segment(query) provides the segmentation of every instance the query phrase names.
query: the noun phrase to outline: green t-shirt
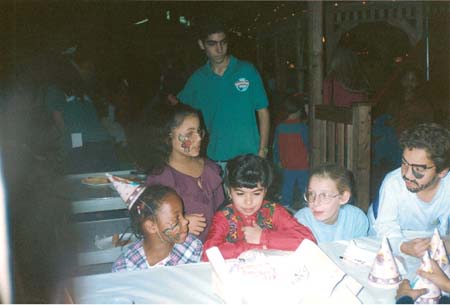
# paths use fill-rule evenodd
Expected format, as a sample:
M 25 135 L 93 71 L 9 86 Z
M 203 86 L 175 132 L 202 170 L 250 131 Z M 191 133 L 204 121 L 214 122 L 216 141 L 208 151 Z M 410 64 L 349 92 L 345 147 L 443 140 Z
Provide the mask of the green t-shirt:
M 268 99 L 259 73 L 251 63 L 230 56 L 230 62 L 222 77 L 213 72 L 209 62 L 200 68 L 190 77 L 183 90 L 178 94 L 178 98 L 183 102 L 201 111 L 210 136 L 207 154 L 212 160 L 219 161 L 228 160 L 238 155 L 249 153 L 257 153 L 259 149 L 259 135 L 255 111 L 268 107 Z
M 71 139 L 71 133 L 82 133 L 82 142 L 100 142 L 112 140 L 111 136 L 107 132 L 105 128 L 100 124 L 94 104 L 88 99 L 82 102 L 75 96 L 67 97 L 62 90 L 55 86 L 49 86 L 45 97 L 47 106 L 52 112 L 55 111 L 61 112 L 64 120 L 65 129 L 64 132 L 64 147 L 69 150 L 72 146 Z

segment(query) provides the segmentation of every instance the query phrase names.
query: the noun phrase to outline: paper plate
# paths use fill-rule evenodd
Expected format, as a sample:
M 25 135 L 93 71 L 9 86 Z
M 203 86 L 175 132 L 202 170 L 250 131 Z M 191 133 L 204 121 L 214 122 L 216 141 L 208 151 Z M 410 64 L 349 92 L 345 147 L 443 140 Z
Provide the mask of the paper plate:
M 87 177 L 82 179 L 81 182 L 83 184 L 93 186 L 106 186 L 111 184 L 107 177 L 101 176 L 94 176 L 90 177 Z

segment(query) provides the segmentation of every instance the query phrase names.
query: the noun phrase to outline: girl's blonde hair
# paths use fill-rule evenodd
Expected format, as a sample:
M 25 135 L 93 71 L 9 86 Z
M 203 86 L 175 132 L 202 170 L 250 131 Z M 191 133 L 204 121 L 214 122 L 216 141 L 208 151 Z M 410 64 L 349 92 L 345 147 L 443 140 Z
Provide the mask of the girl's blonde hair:
M 353 173 L 349 170 L 343 167 L 336 164 L 327 163 L 319 166 L 313 169 L 310 175 L 310 181 L 312 177 L 328 178 L 334 181 L 340 194 L 343 194 L 346 190 L 353 194 L 354 184 L 354 178 Z

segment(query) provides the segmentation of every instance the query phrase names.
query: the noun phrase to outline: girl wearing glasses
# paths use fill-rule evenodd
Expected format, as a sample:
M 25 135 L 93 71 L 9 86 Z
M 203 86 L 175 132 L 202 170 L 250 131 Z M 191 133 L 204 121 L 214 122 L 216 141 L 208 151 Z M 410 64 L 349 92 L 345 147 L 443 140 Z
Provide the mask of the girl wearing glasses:
M 334 164 L 325 164 L 314 169 L 311 173 L 307 189 L 304 195 L 304 198 L 308 206 L 298 211 L 295 216 L 299 222 L 309 227 L 313 231 L 314 235 L 319 243 L 340 240 L 347 240 L 367 236 L 369 224 L 367 217 L 363 211 L 357 207 L 348 203 L 352 195 L 353 181 L 353 174 L 348 170 Z
M 216 212 L 208 238 L 204 245 L 202 260 L 208 260 L 205 251 L 212 247 L 217 246 L 225 259 L 236 258 L 244 251 L 252 249 L 261 249 L 296 250 L 304 238 L 316 242 L 310 229 L 303 225 L 298 223 L 294 217 L 283 207 L 275 203 L 263 200 L 272 181 L 272 171 L 269 161 L 256 155 L 248 154 L 236 157 L 227 163 L 227 171 L 225 179 L 231 202 Z
M 214 214 L 219 205 L 223 203 L 224 197 L 219 167 L 215 163 L 201 155 L 203 140 L 205 133 L 201 126 L 199 113 L 189 106 L 180 103 L 174 106 L 162 105 L 156 109 L 149 127 L 143 128 L 146 132 L 143 136 L 144 146 L 141 142 L 138 148 L 140 165 L 147 173 L 147 185 L 161 184 L 171 187 L 179 194 L 183 201 L 186 217 L 189 222 L 189 232 L 204 242 Z

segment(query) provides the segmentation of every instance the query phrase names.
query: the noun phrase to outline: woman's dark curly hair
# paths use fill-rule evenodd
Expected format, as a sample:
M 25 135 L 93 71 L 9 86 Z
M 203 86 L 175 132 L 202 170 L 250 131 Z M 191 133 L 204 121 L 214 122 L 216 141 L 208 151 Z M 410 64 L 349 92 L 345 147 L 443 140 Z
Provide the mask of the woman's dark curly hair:
M 186 117 L 191 116 L 197 116 L 200 120 L 200 113 L 190 106 L 180 103 L 174 106 L 162 104 L 155 108 L 151 120 L 142 127 L 142 130 L 138 131 L 141 135 L 134 145 L 134 158 L 139 168 L 149 174 L 160 174 L 168 162 L 172 149 L 171 134 L 173 130 L 181 125 Z
M 149 219 L 154 220 L 156 217 L 160 208 L 164 198 L 169 194 L 174 194 L 178 196 L 177 192 L 173 189 L 169 187 L 161 185 L 154 185 L 146 188 L 129 211 L 131 223 L 132 230 L 136 237 L 141 238 L 144 236 L 142 228 L 142 224 L 144 220 Z
M 404 131 L 400 134 L 399 142 L 402 149 L 424 149 L 427 153 L 428 158 L 433 162 L 436 167 L 436 172 L 439 172 L 450 167 L 450 131 L 439 124 L 433 123 L 422 123 Z
M 246 154 L 235 157 L 227 163 L 227 172 L 225 178 L 225 185 L 232 188 L 241 187 L 253 189 L 259 185 L 267 189 L 271 186 L 273 179 L 273 171 L 271 165 L 268 160 L 253 154 Z

